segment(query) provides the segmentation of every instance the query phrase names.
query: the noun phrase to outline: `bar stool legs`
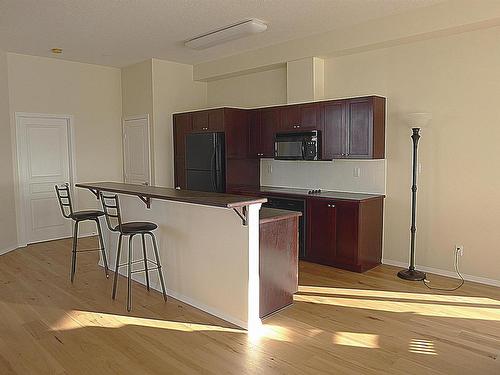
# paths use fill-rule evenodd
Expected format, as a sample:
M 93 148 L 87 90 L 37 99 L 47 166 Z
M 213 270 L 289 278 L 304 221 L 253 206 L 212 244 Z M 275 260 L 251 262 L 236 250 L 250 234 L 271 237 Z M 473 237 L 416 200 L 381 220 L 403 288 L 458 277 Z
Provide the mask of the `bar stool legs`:
M 161 266 L 157 245 L 156 240 L 154 234 L 150 232 L 147 233 L 151 236 L 151 237 L 153 244 L 154 251 L 160 280 L 162 289 L 163 296 L 165 301 L 167 301 L 167 296 L 164 282 L 163 275 L 161 270 Z
M 167 301 L 166 289 L 162 272 L 158 249 L 155 237 L 152 232 L 143 232 L 139 233 L 121 234 L 119 236 L 115 270 L 112 294 L 112 298 L 115 299 L 116 295 L 118 276 L 119 266 L 127 266 L 127 310 L 131 312 L 132 302 L 132 273 L 144 271 L 145 274 L 147 290 L 150 291 L 149 275 L 149 271 L 157 269 L 162 289 L 163 299 Z M 133 247 L 133 239 L 136 234 L 140 234 L 142 239 L 143 260 L 144 264 L 144 270 L 132 271 L 132 264 L 140 261 L 132 261 Z M 145 237 L 146 233 L 150 236 L 152 241 L 154 252 L 156 268 L 150 269 L 147 263 L 148 262 L 146 250 L 146 242 Z M 126 264 L 120 264 L 120 259 L 122 243 L 122 238 L 125 234 L 129 236 L 128 245 L 128 258 Z
M 112 297 L 113 301 L 115 299 L 116 295 L 117 280 L 119 267 L 120 255 L 121 255 L 122 239 L 123 235 L 121 233 L 119 236 L 117 251 L 116 261 L 113 286 Z
M 77 248 L 78 236 L 78 229 L 79 223 L 80 222 L 76 221 L 74 222 L 73 239 L 72 253 L 71 264 L 71 271 L 70 275 L 71 283 L 73 283 L 76 269 L 76 259 L 77 251 L 76 253 Z
M 130 311 L 131 309 L 131 284 L 132 280 L 131 275 L 132 271 L 131 266 L 132 268 L 132 242 L 133 238 L 133 234 L 129 236 L 128 251 L 128 276 L 127 297 L 127 310 Z
M 101 252 L 103 258 L 103 262 L 105 271 L 106 278 L 109 278 L 109 270 L 105 248 L 102 232 L 101 226 L 100 223 L 99 218 L 96 218 L 96 225 L 97 227 L 99 240 Z
M 145 273 L 147 288 L 148 291 L 150 291 L 149 278 L 147 260 L 146 249 L 145 238 L 145 234 L 143 233 L 141 234 L 142 240 L 142 245 L 144 261 Z

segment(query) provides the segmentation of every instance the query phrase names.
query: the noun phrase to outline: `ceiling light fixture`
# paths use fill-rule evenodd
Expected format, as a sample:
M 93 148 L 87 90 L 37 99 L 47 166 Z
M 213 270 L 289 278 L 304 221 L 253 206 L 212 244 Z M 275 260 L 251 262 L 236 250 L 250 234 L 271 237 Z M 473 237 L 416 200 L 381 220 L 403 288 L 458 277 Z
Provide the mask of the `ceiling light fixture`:
M 60 48 L 51 48 L 51 52 L 54 54 L 61 54 L 63 50 Z
M 267 29 L 267 24 L 260 20 L 256 19 L 250 19 L 201 35 L 184 42 L 185 46 L 194 49 L 200 50 L 208 48 L 218 44 L 224 43 L 228 41 L 248 36 L 252 34 L 263 32 Z

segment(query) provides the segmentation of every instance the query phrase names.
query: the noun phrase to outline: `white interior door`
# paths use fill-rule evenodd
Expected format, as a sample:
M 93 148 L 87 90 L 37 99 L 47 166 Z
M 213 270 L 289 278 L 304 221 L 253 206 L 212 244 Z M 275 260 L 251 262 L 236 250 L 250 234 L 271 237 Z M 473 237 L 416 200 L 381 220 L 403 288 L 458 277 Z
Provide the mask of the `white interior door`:
M 130 117 L 124 119 L 123 124 L 123 139 L 124 161 L 124 179 L 126 183 L 149 185 L 151 184 L 151 168 L 150 145 L 150 138 L 149 115 Z
M 71 173 L 71 160 L 69 123 L 70 119 L 66 118 L 37 115 L 23 115 L 17 117 L 17 131 L 19 167 L 21 210 L 22 221 L 24 225 L 24 239 L 26 243 L 32 243 L 67 237 L 71 236 L 71 222 L 62 216 L 54 188 L 56 184 L 68 183 L 72 184 Z

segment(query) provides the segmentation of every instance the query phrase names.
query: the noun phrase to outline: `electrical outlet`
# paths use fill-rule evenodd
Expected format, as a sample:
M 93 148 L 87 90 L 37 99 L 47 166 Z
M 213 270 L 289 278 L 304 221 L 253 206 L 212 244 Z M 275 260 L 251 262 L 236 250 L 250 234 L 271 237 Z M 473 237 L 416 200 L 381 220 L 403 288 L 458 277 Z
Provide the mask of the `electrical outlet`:
M 268 174 L 272 174 L 272 164 L 268 164 L 267 169 Z
M 356 177 L 360 177 L 360 167 L 355 167 L 353 170 L 353 176 Z
M 459 253 L 458 254 L 459 256 L 463 256 L 464 250 L 464 246 L 462 245 L 456 245 L 455 247 L 455 251 Z

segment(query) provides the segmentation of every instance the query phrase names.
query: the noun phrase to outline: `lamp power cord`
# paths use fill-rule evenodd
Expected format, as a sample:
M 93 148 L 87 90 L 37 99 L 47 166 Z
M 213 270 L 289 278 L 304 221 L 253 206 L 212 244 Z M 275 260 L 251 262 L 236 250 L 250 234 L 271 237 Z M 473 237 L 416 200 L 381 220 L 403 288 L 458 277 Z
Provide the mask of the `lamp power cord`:
M 445 291 L 450 292 L 458 290 L 458 289 L 464 285 L 465 281 L 459 269 L 459 249 L 455 249 L 455 256 L 454 267 L 457 274 L 461 280 L 458 286 L 457 286 L 453 288 L 443 288 L 433 287 L 429 285 L 430 281 L 430 280 L 425 279 L 424 278 L 423 283 L 428 289 L 440 291 Z

